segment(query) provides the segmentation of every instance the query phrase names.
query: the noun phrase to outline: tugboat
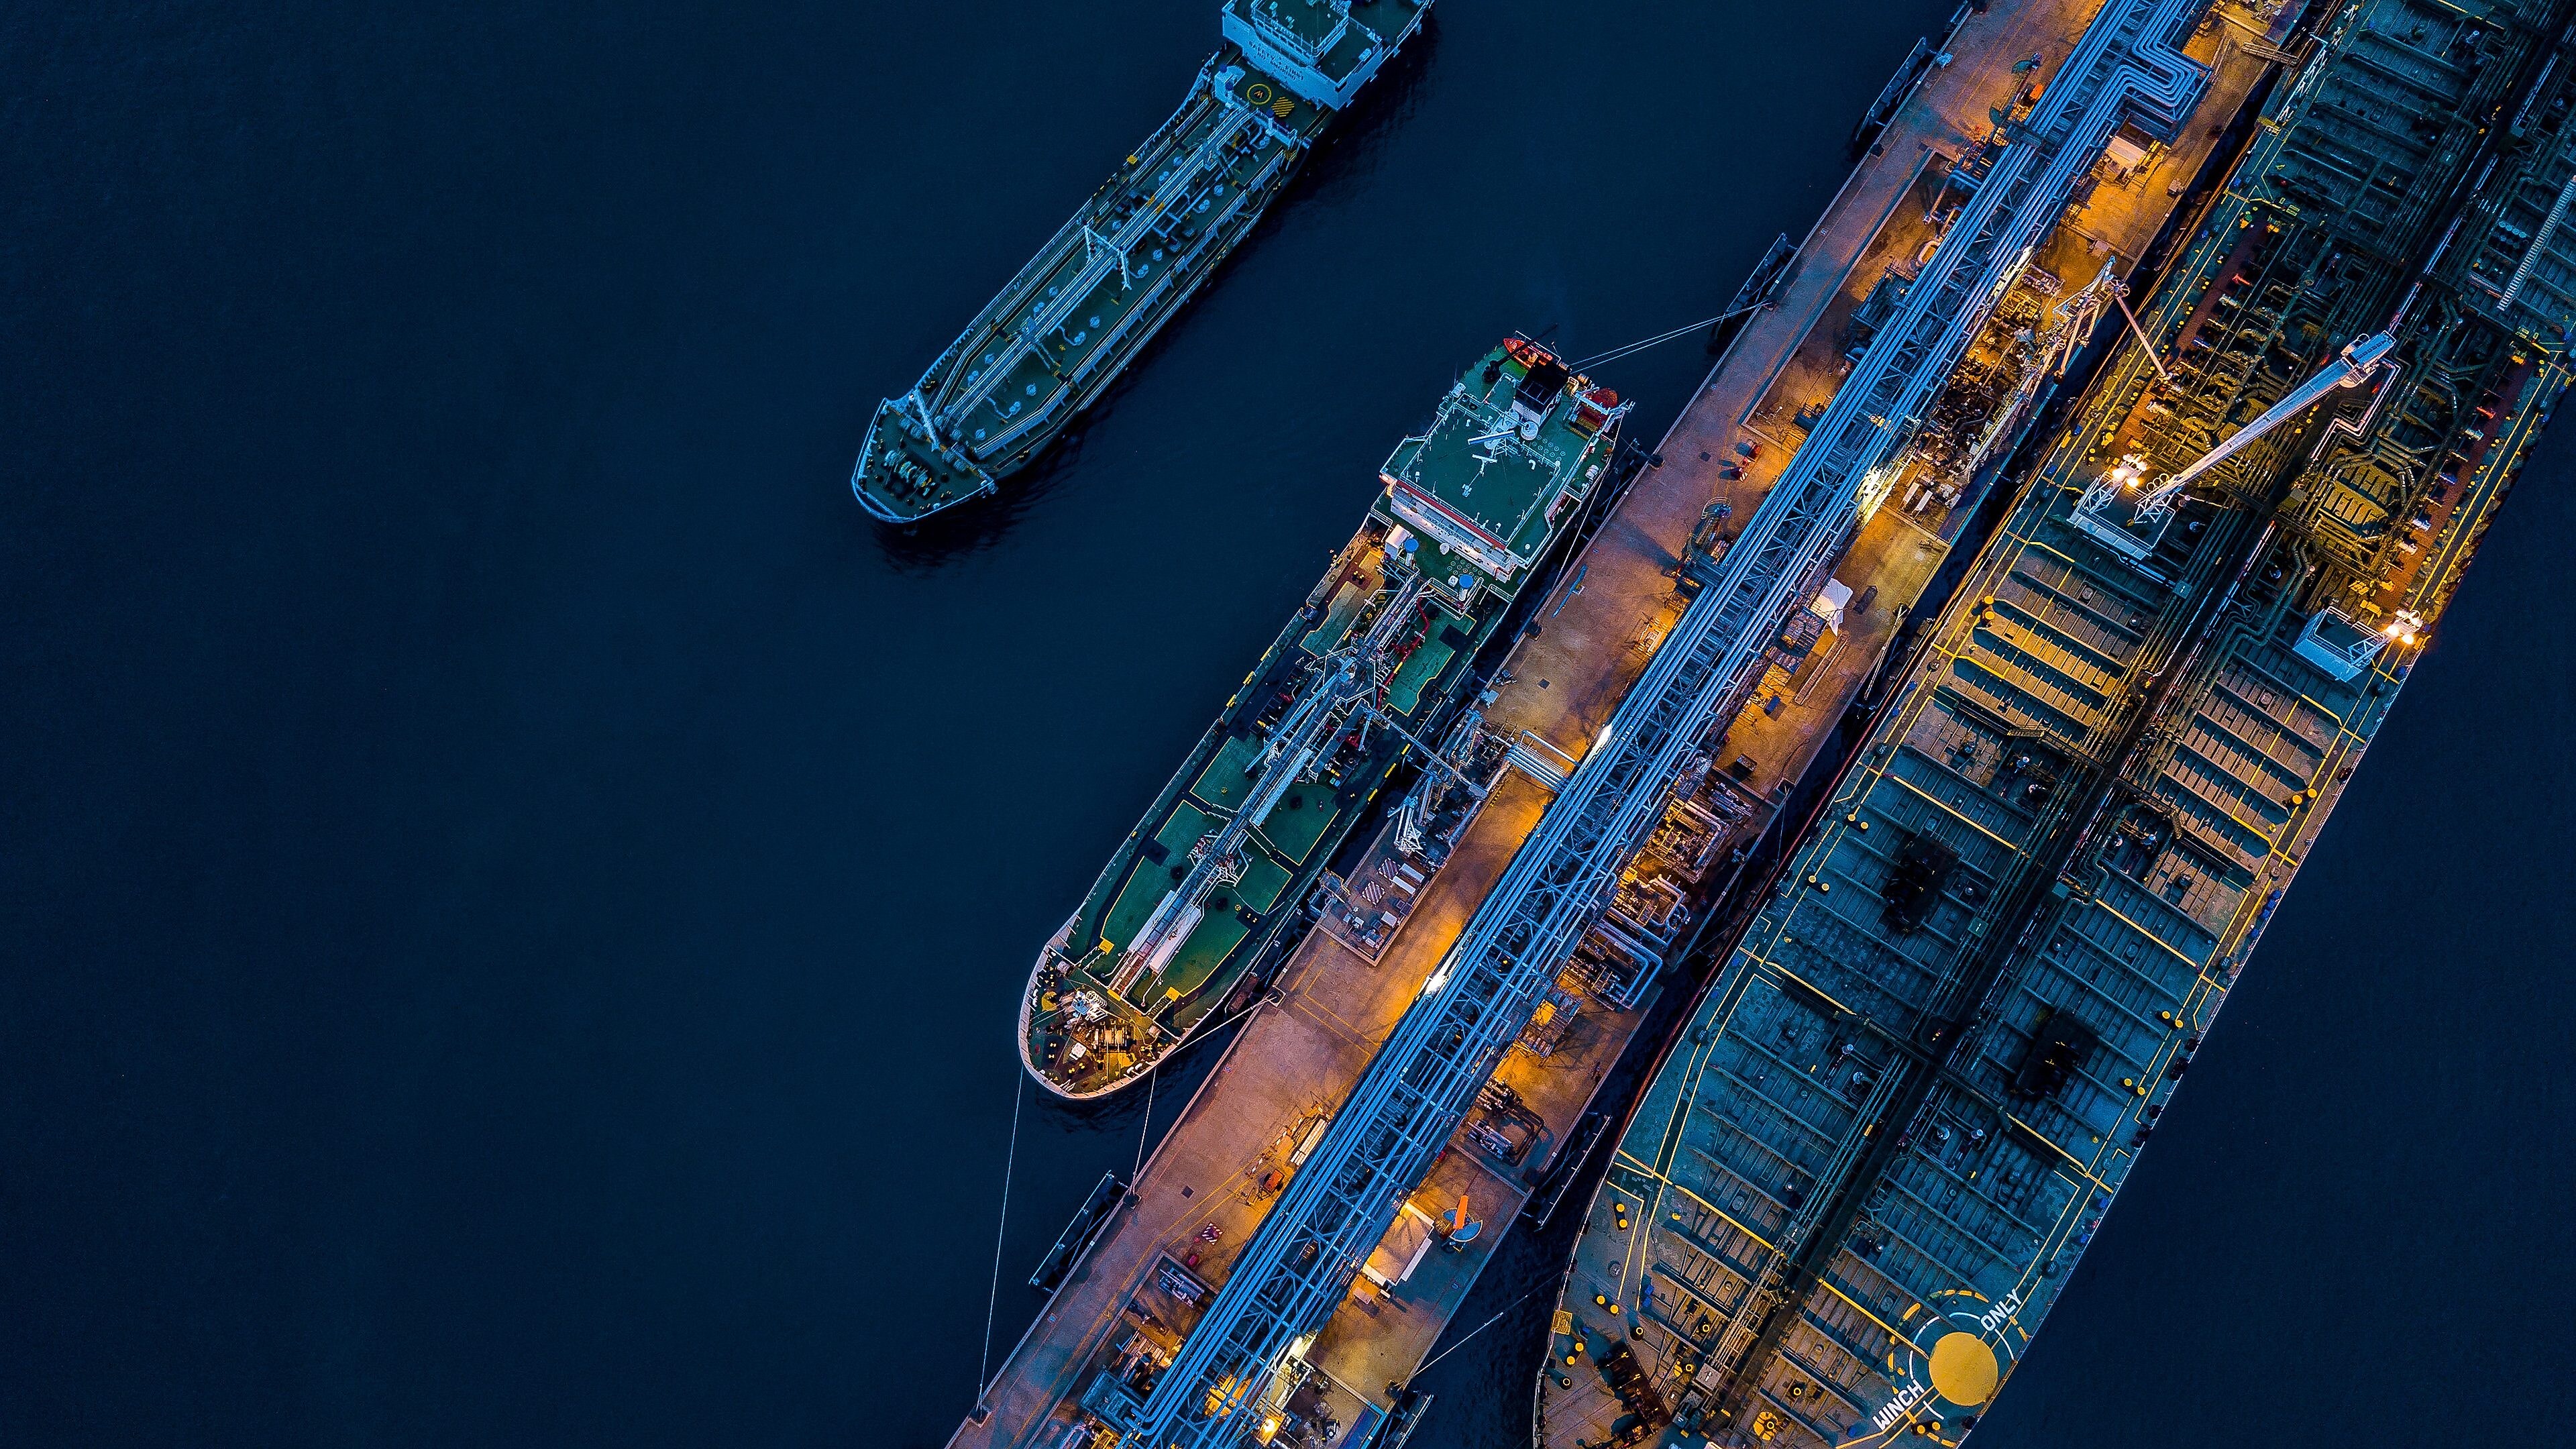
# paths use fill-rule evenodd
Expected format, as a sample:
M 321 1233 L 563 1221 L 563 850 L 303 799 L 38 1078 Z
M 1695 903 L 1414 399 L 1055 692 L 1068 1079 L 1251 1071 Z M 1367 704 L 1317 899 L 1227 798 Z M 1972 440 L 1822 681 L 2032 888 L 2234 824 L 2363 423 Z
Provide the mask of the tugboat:
M 1425 788 L 1467 778 L 1455 760 L 1474 758 L 1475 719 L 1458 708 L 1471 692 L 1475 659 L 1533 576 L 1568 536 L 1610 471 L 1627 402 L 1572 371 L 1543 345 L 1513 337 L 1485 356 L 1446 395 L 1425 432 L 1401 441 L 1380 471 L 1384 490 L 1324 576 L 1106 866 L 1088 895 L 1039 957 L 1018 1017 L 1024 1065 L 1051 1092 L 1068 1099 L 1100 1098 L 1136 1081 L 1205 1025 L 1308 897 L 1322 871 L 1404 756 L 1426 757 Z
M 946 349 L 908 393 L 880 404 L 852 473 L 852 489 L 863 508 L 883 522 L 905 525 L 986 496 L 1031 460 L 1104 390 L 1248 233 L 1326 127 L 1419 28 L 1432 0 L 1224 0 L 1219 51 L 1204 65 L 1182 107 L 1141 145 Z

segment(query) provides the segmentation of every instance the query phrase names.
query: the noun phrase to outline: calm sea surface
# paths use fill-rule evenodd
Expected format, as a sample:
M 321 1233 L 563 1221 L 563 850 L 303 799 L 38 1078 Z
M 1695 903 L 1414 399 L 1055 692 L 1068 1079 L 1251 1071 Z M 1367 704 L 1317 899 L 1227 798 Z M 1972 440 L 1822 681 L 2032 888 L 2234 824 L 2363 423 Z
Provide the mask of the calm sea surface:
M 844 482 L 873 400 L 901 387 L 1181 95 L 1216 31 L 1208 3 L 287 5 L 15 6 L 0 14 L 0 759 L 0 1442 L 28 1445 L 936 1445 L 973 1398 L 1017 1073 L 1009 1021 L 1034 952 L 1367 504 L 1376 463 L 1464 363 L 1512 328 L 1591 353 L 1715 312 L 1776 232 L 1801 233 L 1843 176 L 1848 126 L 1938 7 L 1452 1 L 1239 256 L 1053 463 L 1006 504 L 909 540 L 871 527 Z M 2405 1444 L 2539 1435 L 2568 1420 L 2576 1298 L 2568 1239 L 2575 694 L 2565 557 L 2576 532 L 2576 431 L 2545 448 L 2136 1176 L 1980 1445 Z M 1126 1171 L 1195 1074 L 1145 1104 L 1022 1114 L 993 1340 L 997 1357 L 1037 1310 L 1019 1280 L 1102 1171 Z M 1513 1244 L 1460 1320 L 1496 1327 L 1433 1371 L 1424 1445 L 1517 1446 L 1561 1242 Z M 1689 340 L 1610 371 L 1656 431 L 1706 366 Z

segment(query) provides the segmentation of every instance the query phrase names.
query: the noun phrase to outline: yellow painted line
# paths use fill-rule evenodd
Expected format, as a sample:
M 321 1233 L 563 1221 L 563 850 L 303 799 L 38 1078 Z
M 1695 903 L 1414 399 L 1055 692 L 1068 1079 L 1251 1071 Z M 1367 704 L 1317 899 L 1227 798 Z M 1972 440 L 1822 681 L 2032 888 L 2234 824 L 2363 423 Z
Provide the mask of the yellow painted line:
M 1890 770 L 1882 777 L 1916 794 L 1946 814 L 1960 821 L 2017 855 L 2022 853 L 2022 848 L 1960 813 L 1958 809 Z
M 2019 1127 L 2034 1140 L 2046 1146 L 2069 1164 L 2088 1182 L 2094 1181 L 2091 1169 L 2082 1160 L 2075 1157 L 2038 1130 L 2011 1113 L 2003 1113 L 2007 1120 Z
M 1859 1014 L 1830 994 L 1798 974 L 1768 958 L 1756 957 L 1766 966 L 1780 976 L 1792 981 L 1834 1007 L 1838 1011 L 1852 1015 Z
M 1766 1251 L 1778 1253 L 1778 1247 L 1734 1218 L 1723 1209 L 1701 1197 L 1686 1186 L 1640 1163 L 1623 1152 L 1615 1152 L 1614 1157 L 1623 1158 L 1633 1166 L 1635 1170 L 1699 1205 L 1726 1222 Z
M 2135 922 L 2097 896 L 2092 901 L 2093 906 L 2103 911 L 2176 957 L 2198 975 L 2203 968 L 2201 964 L 2173 947 L 2159 936 Z
M 1835 1296 L 1841 1299 L 1894 1338 L 1905 1339 L 1905 1335 L 1872 1312 L 1869 1308 L 1842 1291 L 1829 1280 L 1819 1276 L 1817 1281 Z

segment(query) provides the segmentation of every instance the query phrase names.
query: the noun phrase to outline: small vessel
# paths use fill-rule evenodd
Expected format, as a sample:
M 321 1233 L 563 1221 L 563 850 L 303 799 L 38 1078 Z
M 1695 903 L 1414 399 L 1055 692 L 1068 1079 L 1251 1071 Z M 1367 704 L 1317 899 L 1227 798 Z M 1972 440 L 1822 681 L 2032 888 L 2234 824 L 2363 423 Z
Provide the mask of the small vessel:
M 1133 1082 L 1207 1023 L 1300 906 L 1396 766 L 1409 756 L 1425 764 L 1424 788 L 1480 798 L 1483 788 L 1460 762 L 1477 759 L 1475 714 L 1461 709 L 1471 692 L 1476 658 L 1533 576 L 1569 535 L 1609 473 L 1626 404 L 1529 339 L 1512 338 L 1490 352 L 1445 395 L 1427 429 L 1398 445 L 1381 470 L 1384 489 L 1329 569 L 1102 871 L 1086 898 L 1040 955 L 1018 1014 L 1023 1062 L 1044 1087 L 1065 1099 L 1099 1098 Z
M 853 471 L 851 488 L 868 513 L 887 523 L 908 524 L 993 493 L 1097 397 L 1242 240 L 1326 127 L 1419 28 L 1432 0 L 1224 0 L 1219 51 L 1204 65 L 1183 105 L 1131 155 L 941 354 L 909 392 L 880 403 Z

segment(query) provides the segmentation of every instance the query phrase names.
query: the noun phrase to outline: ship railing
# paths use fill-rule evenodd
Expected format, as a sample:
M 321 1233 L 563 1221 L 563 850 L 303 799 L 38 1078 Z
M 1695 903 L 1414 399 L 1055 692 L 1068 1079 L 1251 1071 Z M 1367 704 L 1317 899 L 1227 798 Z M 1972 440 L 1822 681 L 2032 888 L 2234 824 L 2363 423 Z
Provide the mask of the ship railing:
M 1323 661 L 1309 687 L 1269 742 L 1260 775 L 1246 791 L 1242 806 L 1197 852 L 1198 858 L 1172 896 L 1124 952 L 1116 974 L 1133 981 L 1159 949 L 1170 946 L 1172 925 L 1216 890 L 1241 878 L 1237 854 L 1282 795 L 1330 753 L 1323 746 L 1355 712 L 1379 716 L 1368 704 L 1375 663 L 1399 635 L 1426 585 L 1425 577 L 1416 570 L 1400 583 L 1363 639 Z
M 1112 980 L 1122 988 L 1147 972 L 1160 970 L 1151 960 L 1159 951 L 1167 959 L 1178 943 L 1171 939 L 1176 923 L 1227 882 L 1229 870 L 1239 880 L 1241 867 L 1234 859 L 1267 804 L 1277 799 L 1312 762 L 1323 741 L 1337 728 L 1360 673 L 1355 658 L 1345 658 L 1317 675 L 1310 688 L 1270 742 L 1260 776 L 1246 792 L 1243 807 L 1195 850 L 1195 863 L 1122 954 Z M 1180 933 L 1183 941 L 1194 927 Z
M 2095 162 L 2112 129 L 2143 105 L 2149 118 L 2185 113 L 2204 76 L 2174 45 L 2206 0 L 2111 0 L 2060 74 L 2105 71 L 2086 86 L 2055 89 L 1968 204 L 1890 324 L 1884 327 L 1725 561 L 1722 574 L 1690 607 L 1363 1076 L 1310 1161 L 1247 1245 L 1224 1288 L 1127 1428 L 1146 1444 L 1212 1446 L 1239 1436 L 1244 1387 L 1262 1379 L 1295 1338 L 1318 1326 L 1525 1022 L 1558 966 L 1606 906 L 1619 870 L 1661 819 L 1673 780 L 1713 728 L 1724 726 L 1767 639 L 1761 625 L 1805 604 L 1804 589 L 1858 524 L 1874 473 L 1911 435 L 1909 416 L 1941 384 L 2018 262 L 2016 254 L 2056 221 L 2077 178 Z M 2091 98 L 2078 115 L 2069 97 Z
M 1241 112 L 1229 110 L 1209 137 L 1152 187 L 1131 216 L 1108 234 L 1099 234 L 1086 217 L 1077 217 L 1075 240 L 1087 232 L 1098 240 L 1086 246 L 1086 261 L 1070 281 L 1059 285 L 1058 293 L 1031 312 L 1018 331 L 1024 343 L 1054 329 L 1115 264 L 1103 259 L 1104 255 L 1130 253 L 1150 238 L 1157 223 L 1188 203 L 1217 166 L 1205 158 L 1231 142 L 1249 123 Z
M 1088 198 L 1004 288 L 942 357 L 964 367 L 966 354 L 990 340 L 1012 340 L 1016 335 L 998 322 L 1035 299 L 1060 258 L 1084 243 L 1096 220 L 1096 200 Z M 1184 129 L 1201 107 L 1219 103 L 1223 97 L 1213 89 L 1212 65 L 1204 66 L 1189 96 L 1139 151 L 1139 172 L 1158 163 L 1155 143 Z M 1065 287 L 1052 302 L 1059 315 L 1105 275 L 1108 266 L 1088 256 L 1079 288 Z M 1148 202 L 1165 200 L 1167 193 L 1196 179 L 1196 165 L 1178 167 L 1152 195 Z M 942 408 L 954 420 L 988 392 L 988 388 L 951 389 L 947 395 L 962 406 Z M 1151 204 L 1141 206 L 1128 225 L 1115 233 L 1131 250 L 1138 237 L 1137 221 L 1149 221 L 1161 208 Z M 1227 108 L 1225 122 L 1193 156 L 1225 141 L 1241 129 L 1240 113 Z M 987 382 L 1007 369 L 1009 362 L 1000 360 L 982 375 Z
M 1215 94 L 1219 102 L 1241 113 L 1285 150 L 1300 150 L 1306 145 L 1306 140 L 1280 124 L 1266 108 L 1255 105 L 1246 98 L 1230 89 L 1218 89 Z
M 1045 276 L 1049 260 L 1071 249 L 1081 229 L 1095 218 L 1100 192 L 1095 192 L 1031 259 L 977 319 L 977 326 L 989 328 L 988 318 L 1007 315 L 1033 296 Z M 1159 163 L 1173 138 L 1183 134 L 1202 108 L 1223 102 L 1223 94 L 1214 86 L 1215 57 L 1202 66 L 1188 96 L 1134 152 L 1140 172 Z M 1114 176 L 1101 190 L 1116 184 Z
M 1127 334 L 1141 327 L 1149 333 L 1159 321 L 1152 303 L 1163 287 L 1188 282 L 1183 266 L 1169 265 L 1143 298 L 1127 308 L 1098 344 L 1086 351 L 1070 375 L 1075 384 L 1108 364 L 1119 354 Z M 1209 220 L 1205 234 L 1209 238 L 1220 236 L 1287 165 L 1293 161 L 1293 152 L 1276 152 L 1260 170 L 1233 191 L 1222 210 Z M 1121 252 L 1122 268 L 1128 253 Z
M 1096 286 L 1114 271 L 1125 271 L 1135 250 L 1153 234 L 1153 226 L 1176 207 L 1186 205 L 1206 178 L 1206 167 L 1195 158 L 1229 141 L 1250 123 L 1240 112 L 1230 110 L 1200 151 L 1157 185 L 1128 221 L 1105 236 L 1090 225 L 1087 213 L 1077 217 L 1050 247 L 1049 255 L 1081 245 L 1085 259 L 1070 278 L 1058 284 L 1058 294 L 1027 315 L 1017 329 L 1000 335 L 1007 339 L 1007 350 L 980 373 L 979 384 L 953 393 L 945 413 L 953 430 L 962 435 L 976 407 L 994 400 L 991 388 L 1009 373 L 1023 355 L 1040 350 Z M 982 456 L 1001 454 L 1055 416 L 1079 391 L 1077 380 L 1085 371 L 1081 365 L 1027 415 L 1007 418 L 993 436 L 974 445 Z M 1174 255 L 1161 264 L 1160 278 L 1146 294 L 1123 310 L 1119 328 L 1155 315 L 1155 301 L 1164 289 L 1177 285 L 1186 269 L 1183 255 Z M 1255 188 L 1239 186 L 1219 218 L 1229 218 Z M 1084 355 L 1087 360 L 1109 355 L 1105 342 Z M 1213 221 L 1201 234 L 1203 241 L 1220 233 Z M 1030 292 L 1047 274 L 1042 268 L 1029 284 Z
M 1276 0 L 1267 0 L 1273 9 L 1264 9 L 1265 0 L 1248 0 L 1244 12 L 1249 23 L 1264 39 L 1282 52 L 1311 68 L 1347 35 L 1350 24 L 1347 0 L 1323 0 L 1336 11 L 1335 24 L 1319 39 L 1309 39 L 1292 24 L 1281 20 L 1274 13 Z

